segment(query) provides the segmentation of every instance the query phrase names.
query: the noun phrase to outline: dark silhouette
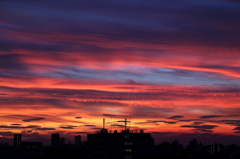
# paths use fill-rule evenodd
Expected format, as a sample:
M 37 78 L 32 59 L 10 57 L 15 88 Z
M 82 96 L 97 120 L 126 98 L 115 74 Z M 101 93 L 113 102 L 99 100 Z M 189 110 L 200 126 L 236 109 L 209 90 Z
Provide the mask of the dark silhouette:
M 88 141 L 87 141 L 89 145 L 90 158 L 94 159 L 103 158 L 108 158 L 121 159 L 130 158 L 128 159 L 137 158 L 139 159 L 144 158 L 149 158 L 153 157 L 154 151 L 154 140 L 151 136 L 150 133 L 144 133 L 142 129 L 139 133 L 133 130 L 132 133 L 129 129 L 123 130 L 123 131 L 119 133 L 115 130 L 114 133 L 108 133 L 108 129 L 102 129 L 101 131 L 95 134 L 88 134 Z
M 17 146 L 18 148 L 21 142 L 22 135 L 20 134 L 14 134 L 14 142 L 13 140 L 14 144 L 13 142 L 15 149 Z
M 60 134 L 52 134 L 51 137 L 51 147 L 59 147 L 60 145 Z
M 51 134 L 51 146 L 43 146 L 41 142 L 26 142 L 22 141 L 22 134 L 13 134 L 13 146 L 10 146 L 6 143 L 0 143 L 0 159 L 53 159 L 57 158 L 78 159 L 203 159 L 240 159 L 240 147 L 234 144 L 230 145 L 215 144 L 211 145 L 204 145 L 195 139 L 190 141 L 186 148 L 181 145 L 177 139 L 171 142 L 164 142 L 154 146 L 154 139 L 152 138 L 150 133 L 144 133 L 144 131 L 129 130 L 126 126 L 124 130 L 120 132 L 115 131 L 110 133 L 103 125 L 103 129 L 96 133 L 87 135 L 87 141 L 83 142 L 80 135 L 74 137 L 74 144 L 65 144 L 64 139 L 60 137 L 60 134 Z

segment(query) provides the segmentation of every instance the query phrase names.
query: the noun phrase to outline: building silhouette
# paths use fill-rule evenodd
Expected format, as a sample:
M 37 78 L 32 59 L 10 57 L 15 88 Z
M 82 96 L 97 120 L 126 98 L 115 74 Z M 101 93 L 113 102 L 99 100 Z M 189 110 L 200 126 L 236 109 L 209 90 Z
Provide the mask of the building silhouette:
M 66 138 L 62 137 L 60 139 L 60 145 L 65 145 L 65 139 Z
M 13 137 L 14 147 L 3 142 L 4 141 L 0 142 L 0 158 L 3 159 L 50 159 L 57 158 L 80 159 L 161 159 L 184 159 L 193 158 L 198 159 L 202 158 L 207 159 L 218 159 L 222 158 L 227 159 L 240 159 L 240 147 L 234 144 L 230 145 L 224 145 L 216 143 L 212 145 L 203 145 L 200 143 L 198 143 L 196 139 L 189 141 L 189 145 L 185 149 L 176 139 L 172 143 L 168 142 L 164 142 L 159 144 L 155 146 L 153 139 L 149 133 L 144 133 L 143 129 L 140 132 L 126 129 L 126 125 L 124 130 L 119 132 L 115 130 L 113 133 L 103 127 L 100 131 L 94 134 L 87 134 L 87 141 L 83 142 L 80 142 L 80 144 L 69 144 L 61 145 L 61 139 L 59 134 L 52 134 L 52 147 L 42 145 L 42 142 L 30 142 L 22 141 L 22 134 L 14 134 Z M 76 142 L 80 137 L 76 135 Z
M 82 136 L 78 135 L 74 137 L 74 143 L 75 145 L 79 145 L 81 142 L 81 137 Z
M 14 144 L 13 142 L 14 146 L 15 147 L 19 147 L 19 146 L 21 143 L 22 138 L 22 134 L 14 134 Z
M 87 140 L 89 145 L 90 153 L 90 158 L 93 159 L 132 159 L 151 158 L 152 155 L 154 155 L 154 140 L 151 136 L 150 133 L 146 133 L 142 130 L 139 132 L 135 131 L 131 131 L 125 127 L 125 130 L 124 130 L 119 133 L 118 133 L 116 129 L 113 133 L 109 133 L 107 129 L 105 129 L 103 125 L 103 129 L 99 132 L 95 134 L 88 134 L 87 136 Z
M 60 134 L 52 134 L 51 137 L 51 147 L 59 147 L 60 145 Z

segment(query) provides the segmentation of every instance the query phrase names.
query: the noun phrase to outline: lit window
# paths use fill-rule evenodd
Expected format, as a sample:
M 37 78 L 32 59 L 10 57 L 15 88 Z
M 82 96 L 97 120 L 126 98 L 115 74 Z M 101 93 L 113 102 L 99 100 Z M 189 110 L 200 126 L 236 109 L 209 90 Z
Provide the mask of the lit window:
M 133 156 L 124 156 L 124 158 L 129 159 L 133 158 L 131 157 Z
M 127 135 L 125 135 L 124 138 L 129 138 L 129 136 Z
M 127 152 L 131 152 L 133 150 L 129 149 L 126 149 L 123 151 Z
M 124 145 L 133 145 L 133 142 L 124 142 Z

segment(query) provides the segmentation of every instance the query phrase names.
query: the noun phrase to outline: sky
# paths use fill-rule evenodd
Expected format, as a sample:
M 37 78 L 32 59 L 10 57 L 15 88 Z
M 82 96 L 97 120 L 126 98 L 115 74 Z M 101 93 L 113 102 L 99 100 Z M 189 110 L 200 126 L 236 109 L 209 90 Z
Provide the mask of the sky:
M 106 119 L 106 127 L 110 131 L 116 130 L 120 131 L 124 129 L 122 121 L 127 117 L 129 130 L 138 130 L 142 129 L 153 136 L 156 143 L 177 139 L 182 142 L 195 138 L 207 144 L 211 144 L 215 142 L 227 144 L 240 143 L 240 17 L 240 2 L 236 0 L 147 0 L 100 0 L 43 0 L 39 1 L 25 0 L 0 0 L 0 7 L 0 141 L 4 138 L 12 138 L 14 133 L 22 133 L 24 139 L 39 138 L 50 138 L 51 133 L 59 133 L 70 140 L 76 135 L 81 135 L 86 141 L 86 134 L 98 132 L 102 127 L 102 118 Z

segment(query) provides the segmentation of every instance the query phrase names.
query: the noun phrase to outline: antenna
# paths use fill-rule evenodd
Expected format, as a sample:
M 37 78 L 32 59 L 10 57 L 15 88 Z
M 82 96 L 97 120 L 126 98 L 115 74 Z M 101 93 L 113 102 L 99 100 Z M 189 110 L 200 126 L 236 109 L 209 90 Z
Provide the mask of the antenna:
M 103 129 L 105 129 L 105 118 L 103 118 Z
M 125 131 L 127 127 L 127 119 L 126 117 L 124 123 L 125 121 Z
M 112 115 L 111 118 L 111 122 L 110 131 L 112 131 Z
M 131 116 L 129 114 L 129 129 L 131 129 Z
M 118 122 L 124 122 L 124 129 L 127 130 L 127 122 L 130 122 L 126 120 L 128 119 L 126 117 L 125 120 L 117 121 Z

